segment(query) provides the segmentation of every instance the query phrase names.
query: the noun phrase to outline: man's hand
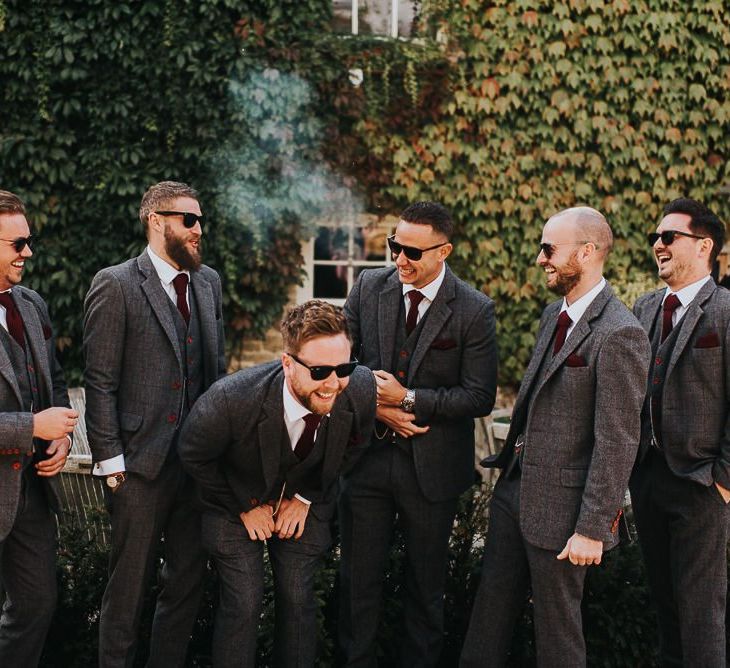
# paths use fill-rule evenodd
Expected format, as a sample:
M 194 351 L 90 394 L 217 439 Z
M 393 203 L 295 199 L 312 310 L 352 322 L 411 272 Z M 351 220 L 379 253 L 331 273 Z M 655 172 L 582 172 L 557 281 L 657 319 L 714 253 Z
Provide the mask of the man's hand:
M 295 539 L 299 539 L 303 533 L 309 506 L 295 497 L 291 499 L 283 498 L 278 509 L 276 523 L 274 530 L 281 539 L 288 539 L 293 535 Z
M 406 390 L 391 373 L 381 370 L 375 370 L 374 372 L 377 388 L 377 402 L 382 405 L 399 406 L 406 395 Z
M 730 490 L 715 482 L 714 484 L 722 497 L 726 504 L 730 502 Z
M 415 435 L 426 433 L 429 429 L 429 425 L 421 427 L 414 424 L 415 416 L 397 407 L 379 405 L 376 410 L 376 418 L 388 426 L 401 436 L 405 438 L 409 438 Z
M 253 508 L 248 512 L 241 512 L 240 518 L 246 529 L 251 540 L 265 540 L 271 537 L 274 530 L 273 509 L 269 504 L 264 504 Z
M 61 472 L 66 462 L 70 447 L 68 438 L 64 437 L 53 440 L 50 444 L 46 451 L 51 457 L 35 464 L 37 471 L 37 475 L 44 477 L 52 477 Z
M 39 412 L 33 415 L 33 436 L 44 440 L 51 441 L 62 438 L 67 434 L 72 433 L 78 421 L 79 413 L 73 409 L 62 407 L 52 407 Z
M 558 561 L 568 558 L 573 565 L 585 566 L 587 565 L 600 564 L 603 550 L 603 542 L 589 538 L 574 532 L 567 542 L 563 550 L 557 557 Z

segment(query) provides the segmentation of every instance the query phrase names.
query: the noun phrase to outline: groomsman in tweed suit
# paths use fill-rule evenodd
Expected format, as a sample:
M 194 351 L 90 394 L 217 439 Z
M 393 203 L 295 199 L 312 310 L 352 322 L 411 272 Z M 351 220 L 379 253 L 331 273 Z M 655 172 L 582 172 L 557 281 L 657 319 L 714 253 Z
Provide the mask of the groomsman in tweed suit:
M 0 617 L 0 666 L 31 668 L 38 665 L 45 639 L 56 605 L 56 523 L 52 513 L 59 510 L 58 476 L 66 461 L 70 446 L 70 436 L 79 414 L 70 408 L 63 373 L 55 356 L 55 342 L 46 304 L 36 292 L 20 286 L 26 261 L 32 257 L 32 241 L 24 205 L 15 194 L 0 189 L 0 593 L 4 588 L 5 598 Z
M 150 243 L 140 256 L 98 272 L 86 297 L 84 333 L 87 431 L 94 462 L 94 474 L 103 477 L 112 530 L 109 577 L 101 608 L 99 655 L 100 668 L 133 665 L 143 599 L 156 568 L 156 558 L 160 537 L 164 536 L 165 563 L 161 571 L 161 587 L 153 620 L 148 667 L 173 668 L 184 664 L 188 642 L 198 610 L 206 561 L 200 538 L 200 514 L 194 507 L 193 483 L 180 464 L 177 447 L 180 430 L 197 398 L 225 372 L 221 284 L 217 273 L 201 263 L 202 215 L 196 192 L 183 183 L 161 182 L 151 187 L 141 200 L 140 217 Z
M 404 633 L 401 649 L 401 665 L 413 668 L 438 665 L 443 637 L 443 602 L 449 542 L 459 496 L 474 483 L 474 418 L 489 414 L 495 401 L 497 364 L 494 305 L 490 299 L 455 276 L 445 262 L 452 249 L 453 222 L 447 209 L 433 202 L 417 202 L 404 210 L 393 236 L 387 240 L 396 267 L 364 271 L 344 305 L 354 342 L 354 356 L 375 372 L 378 388 L 377 420 L 370 448 L 344 482 L 340 513 L 342 547 L 340 641 L 349 666 L 376 666 L 377 632 L 385 567 L 396 519 L 404 531 L 406 550 L 404 601 Z
M 461 667 L 505 667 L 514 626 L 532 588 L 538 666 L 559 668 L 580 667 L 587 663 L 580 607 L 587 566 L 600 563 L 604 551 L 616 546 L 626 486 L 639 443 L 640 419 L 650 352 L 648 338 L 634 317 L 615 295 L 601 274 L 613 241 L 610 226 L 597 210 L 578 206 L 555 214 L 544 226 L 537 263 L 545 271 L 548 288 L 562 296 L 543 311 L 533 354 L 518 394 L 505 447 L 501 453 L 483 464 L 502 469 L 492 497 L 482 576 L 461 658 Z
M 375 411 L 375 383 L 372 372 L 351 359 L 351 342 L 342 308 L 315 299 L 292 309 L 281 324 L 284 348 L 281 360 L 237 372 L 215 384 L 197 403 L 181 435 L 180 455 L 188 471 L 200 483 L 205 510 L 203 516 L 203 540 L 215 564 L 220 584 L 220 601 L 216 615 L 212 661 L 216 668 L 254 668 L 256 655 L 256 639 L 264 592 L 263 546 L 265 541 L 273 571 L 276 608 L 273 664 L 280 667 L 305 668 L 315 666 L 318 639 L 314 579 L 331 541 L 330 523 L 334 512 L 340 474 L 351 467 L 367 446 Z
M 724 243 L 725 227 L 715 214 L 694 199 L 680 198 L 668 204 L 657 230 L 649 236 L 660 277 L 667 286 L 641 297 L 633 309 L 652 342 L 652 358 L 643 423 L 641 446 L 630 486 L 638 532 L 659 621 L 662 666 L 726 668 L 726 638 L 727 552 L 730 488 L 730 292 L 717 286 L 709 273 Z

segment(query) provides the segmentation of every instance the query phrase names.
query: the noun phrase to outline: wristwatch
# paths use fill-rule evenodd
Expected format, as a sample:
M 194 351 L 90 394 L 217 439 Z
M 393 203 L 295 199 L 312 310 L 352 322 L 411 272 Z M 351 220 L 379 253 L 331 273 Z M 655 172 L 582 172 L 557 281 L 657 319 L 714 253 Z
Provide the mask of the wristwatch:
M 113 491 L 117 489 L 126 479 L 125 472 L 120 472 L 106 477 L 106 485 Z
M 400 405 L 403 410 L 407 412 L 413 413 L 415 405 L 415 390 L 411 389 L 406 389 L 406 393 Z

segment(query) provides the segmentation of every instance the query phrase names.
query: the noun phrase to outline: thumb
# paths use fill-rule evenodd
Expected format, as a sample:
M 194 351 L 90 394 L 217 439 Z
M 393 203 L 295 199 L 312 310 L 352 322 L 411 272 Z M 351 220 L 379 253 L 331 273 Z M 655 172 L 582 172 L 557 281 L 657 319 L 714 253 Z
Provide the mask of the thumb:
M 570 541 L 568 541 L 562 551 L 557 557 L 558 560 L 563 560 L 567 558 L 569 553 L 570 543 Z

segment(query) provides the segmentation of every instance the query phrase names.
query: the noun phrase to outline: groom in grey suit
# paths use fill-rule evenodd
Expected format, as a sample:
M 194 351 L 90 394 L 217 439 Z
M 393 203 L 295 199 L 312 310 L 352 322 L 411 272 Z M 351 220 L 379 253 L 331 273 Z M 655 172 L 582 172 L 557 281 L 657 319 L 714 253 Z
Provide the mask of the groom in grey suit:
M 449 543 L 459 496 L 474 483 L 474 418 L 490 414 L 495 400 L 497 363 L 494 305 L 489 298 L 457 278 L 445 263 L 452 248 L 453 221 L 445 207 L 432 202 L 418 202 L 403 210 L 394 235 L 387 240 L 396 267 L 362 272 L 345 305 L 356 357 L 375 372 L 378 389 L 377 421 L 369 449 L 345 480 L 341 499 L 340 520 L 342 546 L 340 640 L 348 666 L 376 666 L 376 640 L 384 574 L 396 518 L 403 529 L 406 547 L 404 633 L 401 645 L 401 663 L 410 668 L 437 665 L 443 640 L 443 601 Z
M 641 447 L 630 486 L 638 532 L 659 621 L 662 666 L 701 666 L 705 668 L 725 668 L 726 660 L 727 541 L 730 516 L 730 369 L 730 292 L 717 286 L 709 273 L 724 243 L 725 226 L 710 210 L 695 200 L 680 198 L 668 204 L 656 232 L 649 235 L 659 274 L 667 287 L 642 296 L 633 309 L 652 341 L 652 359 L 643 424 Z
M 183 183 L 161 182 L 149 188 L 142 200 L 139 214 L 150 244 L 140 256 L 97 273 L 85 301 L 84 335 L 87 431 L 94 462 L 94 473 L 104 479 L 112 530 L 109 578 L 102 602 L 98 661 L 102 668 L 133 665 L 142 601 L 151 581 L 160 538 L 164 536 L 165 561 L 152 629 L 148 666 L 182 667 L 201 596 L 205 557 L 200 538 L 200 514 L 194 507 L 193 483 L 180 464 L 177 447 L 180 430 L 197 398 L 225 372 L 221 284 L 217 273 L 200 262 L 202 216 L 196 192 Z
M 31 247 L 32 240 L 22 201 L 15 194 L 0 190 L 0 591 L 4 588 L 5 598 L 0 617 L 0 666 L 31 668 L 38 664 L 56 603 L 56 524 L 52 513 L 59 510 L 58 475 L 65 464 L 70 445 L 69 435 L 77 422 L 78 414 L 70 408 L 63 374 L 55 355 L 55 342 L 46 304 L 36 292 L 20 286 L 25 263 L 33 254 Z
M 504 451 L 484 465 L 503 469 L 492 496 L 481 580 L 461 658 L 461 667 L 505 666 L 515 623 L 526 601 L 529 586 L 532 591 L 538 666 L 568 668 L 586 666 L 585 644 L 582 631 L 581 604 L 586 566 L 600 563 L 603 552 L 616 545 L 625 491 L 639 442 L 641 412 L 650 352 L 648 339 L 636 319 L 618 299 L 601 274 L 613 241 L 610 228 L 601 213 L 583 206 L 556 213 L 544 226 L 538 264 L 545 270 L 548 288 L 564 296 L 543 311 L 532 357 L 520 387 Z
M 213 663 L 216 668 L 254 668 L 256 655 L 256 640 L 264 590 L 263 545 L 266 541 L 273 573 L 276 611 L 273 665 L 295 668 L 308 668 L 316 664 L 317 626 L 314 582 L 317 569 L 330 544 L 330 521 L 333 515 L 340 474 L 349 469 L 366 448 L 375 413 L 376 395 L 373 373 L 351 360 L 351 342 L 343 309 L 315 299 L 293 308 L 281 324 L 284 346 L 281 360 L 240 371 L 216 383 L 197 403 L 181 435 L 180 455 L 187 469 L 200 484 L 204 503 L 203 538 L 217 569 L 220 585 L 220 602 L 216 616 L 213 646 Z

